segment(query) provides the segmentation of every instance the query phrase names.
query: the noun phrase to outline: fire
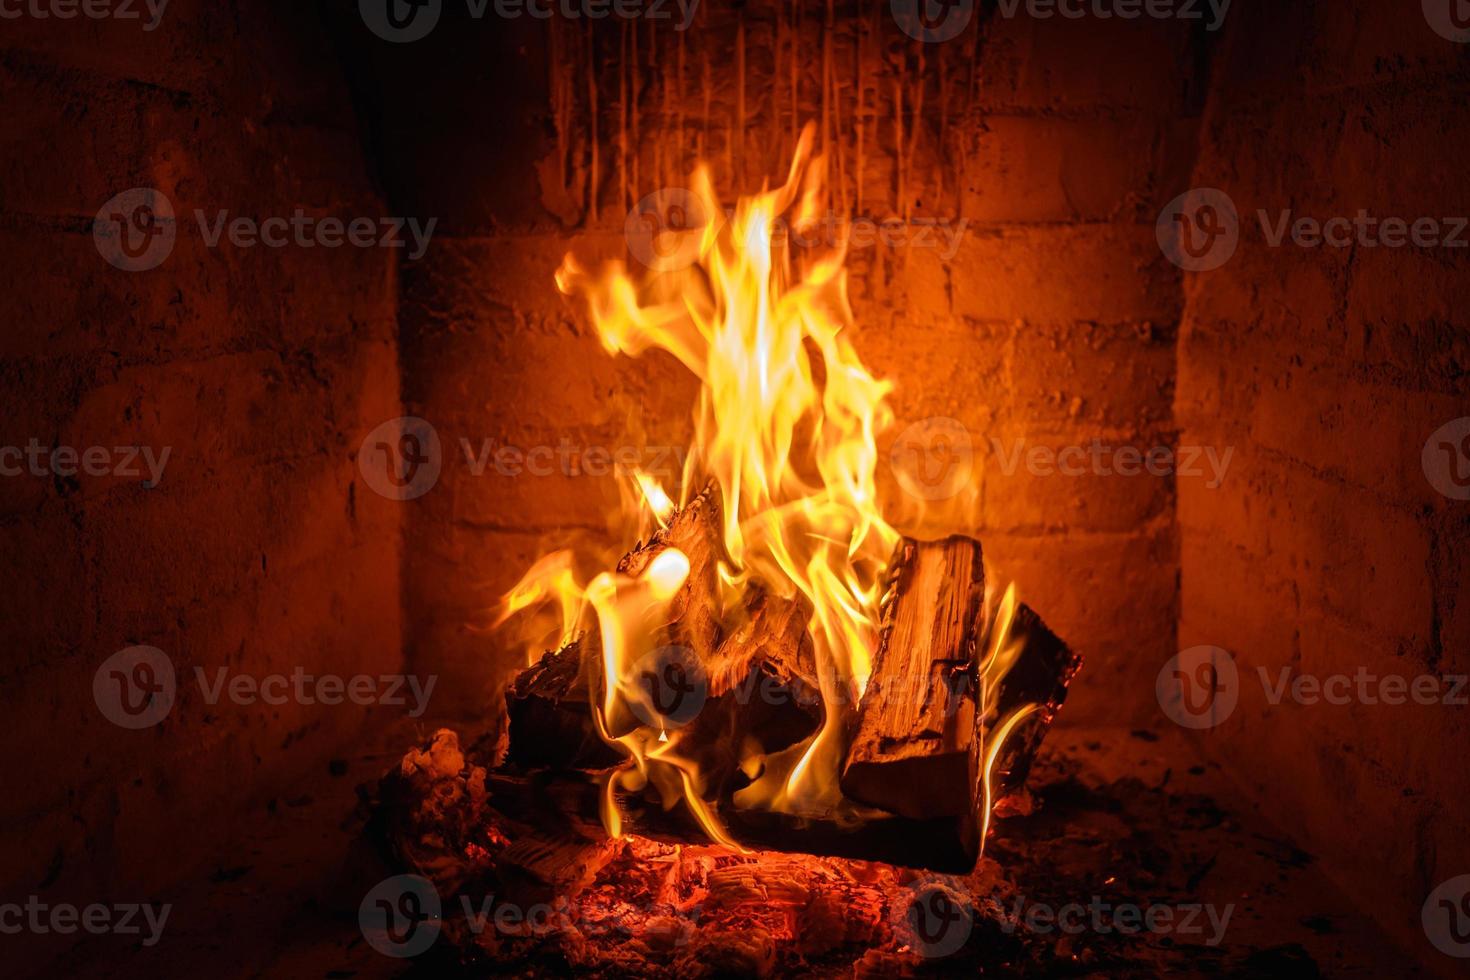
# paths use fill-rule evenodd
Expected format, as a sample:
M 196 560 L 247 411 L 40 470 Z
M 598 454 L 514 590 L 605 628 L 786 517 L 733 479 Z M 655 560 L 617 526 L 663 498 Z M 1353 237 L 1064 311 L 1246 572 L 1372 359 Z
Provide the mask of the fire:
M 721 608 L 734 610 L 752 582 L 782 596 L 804 596 L 813 611 L 809 622 L 826 716 L 815 735 L 781 754 L 740 760 L 754 782 L 736 797 L 739 804 L 802 813 L 834 813 L 844 806 L 838 780 L 844 748 L 843 705 L 856 705 L 870 677 L 885 567 L 901 534 L 882 516 L 876 487 L 877 435 L 894 421 L 886 399 L 892 385 L 870 374 L 849 342 L 853 325 L 842 248 L 817 256 L 795 255 L 779 233 L 783 222 L 799 232 L 821 212 L 823 164 L 812 156 L 813 127 L 802 134 L 784 184 L 740 200 L 730 215 L 722 211 L 706 167 L 695 171 L 689 225 L 654 242 L 659 254 L 689 257 L 683 268 L 664 268 L 636 280 L 621 262 L 593 274 L 567 255 L 555 278 L 561 291 L 584 298 L 606 351 L 634 356 L 654 347 L 670 352 L 702 382 L 694 412 L 694 436 L 677 492 L 681 507 L 711 481 L 721 493 L 724 555 L 718 574 Z M 736 847 L 703 799 L 699 767 L 679 751 L 683 732 L 663 724 L 632 676 L 691 567 L 685 554 L 666 549 L 637 577 L 606 571 L 579 587 L 566 551 L 540 560 L 505 599 L 502 619 L 535 605 L 553 603 L 560 609 L 563 642 L 594 623 L 604 663 L 594 714 L 599 733 L 631 758 L 605 787 L 603 817 L 610 834 L 620 833 L 614 790 L 638 790 L 652 783 L 669 803 L 682 797 L 713 839 Z M 640 535 L 667 525 L 675 500 L 653 476 L 631 473 L 623 518 Z M 1016 653 L 998 640 L 985 659 L 985 670 L 1003 670 Z M 998 614 L 1008 618 L 1015 604 L 1009 593 Z

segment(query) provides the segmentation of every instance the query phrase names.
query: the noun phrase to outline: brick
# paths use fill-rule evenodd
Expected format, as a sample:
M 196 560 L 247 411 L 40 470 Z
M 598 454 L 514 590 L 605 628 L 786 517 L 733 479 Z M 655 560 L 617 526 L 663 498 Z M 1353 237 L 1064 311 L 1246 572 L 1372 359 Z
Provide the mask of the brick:
M 1120 118 L 1092 119 L 1000 115 L 983 117 L 973 148 L 964 159 L 966 183 L 960 213 L 975 222 L 1049 222 L 1105 220 L 1128 209 L 1139 188 L 1147 186 L 1155 169 L 1161 123 L 1148 116 L 1128 114 Z
M 1056 321 L 1089 320 L 1109 322 L 1145 320 L 1162 323 L 1172 322 L 1179 313 L 1178 270 L 1167 262 L 1158 246 L 1152 226 L 1112 225 L 1083 225 L 1072 227 L 971 231 L 958 251 L 954 264 L 968 273 L 953 280 L 955 314 L 976 319 Z

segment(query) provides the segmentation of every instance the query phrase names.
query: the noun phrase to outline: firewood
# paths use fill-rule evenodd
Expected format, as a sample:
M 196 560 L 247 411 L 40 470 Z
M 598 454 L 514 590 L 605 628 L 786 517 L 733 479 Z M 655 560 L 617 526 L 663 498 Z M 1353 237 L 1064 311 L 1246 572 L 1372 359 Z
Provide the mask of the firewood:
M 980 754 L 975 672 L 977 639 L 983 628 L 984 577 L 980 544 L 972 539 L 956 536 L 937 542 L 901 541 L 890 569 L 889 589 L 881 612 L 880 633 L 869 682 L 858 709 L 841 785 L 844 793 L 853 799 L 910 818 L 963 817 L 973 814 L 975 803 L 970 778 Z
M 877 816 L 854 825 L 833 819 L 736 808 L 727 797 L 714 801 L 716 815 L 734 838 L 745 846 L 780 852 L 863 860 L 950 873 L 966 873 L 974 868 L 977 856 L 976 841 L 958 817 L 927 820 Z M 598 805 L 610 771 L 546 770 L 528 774 L 492 773 L 486 783 L 497 810 L 518 823 L 537 827 L 542 834 L 581 835 L 592 841 L 603 833 L 597 821 Z M 684 805 L 666 810 L 656 796 L 620 792 L 617 797 L 624 832 L 668 843 L 708 844 L 708 837 Z
M 599 768 L 616 764 L 623 756 L 600 738 L 593 723 L 583 655 L 595 656 L 596 637 L 583 635 L 577 638 L 558 651 L 546 653 L 539 662 L 518 675 L 505 694 L 509 725 L 508 760 L 525 769 L 545 767 Z
M 713 658 L 721 636 L 718 582 L 718 565 L 724 554 L 719 493 L 716 485 L 712 484 L 671 516 L 667 526 L 656 532 L 648 542 L 639 544 L 618 562 L 617 572 L 633 577 L 639 577 L 657 556 L 672 547 L 682 552 L 689 562 L 689 574 L 684 584 L 670 601 L 668 625 L 656 639 L 659 645 L 687 646 L 702 664 Z
M 806 629 L 809 607 L 797 599 L 783 599 L 752 586 L 743 614 L 704 665 L 704 703 L 686 739 L 690 755 L 698 758 L 715 788 L 727 788 L 747 739 L 753 739 L 763 752 L 779 751 L 814 734 L 822 718 L 814 655 Z M 588 678 L 600 672 L 597 636 L 585 634 L 521 673 L 505 693 L 509 719 L 508 760 L 524 770 L 543 768 L 601 768 L 617 764 L 624 756 L 598 736 L 591 714 Z
M 1033 610 L 1022 604 L 1018 607 L 1010 634 L 1023 643 L 1022 653 L 1010 670 L 997 683 L 995 717 L 986 721 L 1000 721 L 1024 705 L 1035 704 L 1039 706 L 1006 740 L 996 761 L 995 798 L 1021 789 L 1045 735 L 1065 700 L 1069 685 L 1081 667 L 1082 659 L 1051 631 Z

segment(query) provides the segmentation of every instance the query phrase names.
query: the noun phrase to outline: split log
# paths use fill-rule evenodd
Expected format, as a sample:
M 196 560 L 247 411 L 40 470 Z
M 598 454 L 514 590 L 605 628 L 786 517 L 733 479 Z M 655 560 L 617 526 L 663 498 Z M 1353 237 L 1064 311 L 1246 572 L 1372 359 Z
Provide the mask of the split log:
M 1044 737 L 1065 700 L 1069 685 L 1081 667 L 1082 659 L 1051 631 L 1031 608 L 1021 603 L 1011 626 L 1011 636 L 1024 644 L 1022 653 L 1009 671 L 997 682 L 995 718 L 986 721 L 999 721 L 1026 704 L 1038 704 L 1040 709 L 1029 717 L 1009 736 L 996 759 L 995 799 L 1022 787 Z
M 821 722 L 821 705 L 814 655 L 806 628 L 809 608 L 796 599 L 783 599 L 753 587 L 742 617 L 703 666 L 706 690 L 699 693 L 704 702 L 688 733 L 686 754 L 698 758 L 713 788 L 728 789 L 748 738 L 768 753 L 782 750 L 814 734 Z M 521 673 L 506 692 L 509 723 L 508 760 L 523 770 L 546 768 L 593 769 L 616 765 L 624 756 L 600 738 L 592 718 L 588 678 L 601 673 L 599 645 L 594 635 L 580 637 Z
M 721 505 L 717 486 L 711 485 L 671 516 L 668 525 L 656 532 L 647 543 L 640 543 L 618 562 L 617 572 L 633 577 L 641 576 L 655 558 L 670 548 L 675 548 L 684 554 L 689 563 L 689 574 L 684 584 L 669 602 L 669 624 L 656 639 L 657 644 L 688 647 L 702 664 L 713 658 L 721 637 L 718 566 L 725 553 L 721 525 Z
M 970 778 L 981 756 L 975 674 L 977 640 L 983 630 L 984 578 L 980 543 L 970 538 L 955 536 L 936 542 L 901 541 L 890 568 L 888 589 L 881 613 L 879 638 L 868 685 L 858 709 L 840 787 L 850 798 L 909 818 L 970 817 L 976 805 Z
M 508 761 L 525 769 L 548 767 L 599 768 L 617 764 L 623 756 L 599 737 L 592 719 L 589 689 L 586 672 L 587 660 L 598 656 L 596 637 L 582 635 L 558 651 L 546 653 L 539 662 L 519 674 L 505 695 L 509 725 Z

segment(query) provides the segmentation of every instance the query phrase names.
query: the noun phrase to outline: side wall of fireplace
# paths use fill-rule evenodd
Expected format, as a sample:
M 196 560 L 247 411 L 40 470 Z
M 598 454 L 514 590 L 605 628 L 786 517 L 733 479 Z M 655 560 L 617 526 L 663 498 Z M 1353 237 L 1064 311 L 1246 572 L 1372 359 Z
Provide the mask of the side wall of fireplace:
M 1240 213 L 1240 246 L 1224 267 L 1188 277 L 1176 404 L 1182 441 L 1234 452 L 1227 477 L 1218 488 L 1182 483 L 1179 497 L 1182 591 L 1180 647 L 1209 644 L 1230 651 L 1239 669 L 1239 706 L 1199 742 L 1352 894 L 1361 896 L 1415 948 L 1424 947 L 1418 910 L 1435 884 L 1470 869 L 1470 849 L 1457 816 L 1470 796 L 1470 774 L 1450 747 L 1470 744 L 1465 707 L 1366 704 L 1354 681 L 1347 704 L 1271 702 L 1269 690 L 1286 676 L 1439 676 L 1470 672 L 1470 605 L 1465 588 L 1470 557 L 1470 506 L 1435 492 L 1420 458 L 1431 432 L 1470 411 L 1464 310 L 1470 303 L 1470 261 L 1464 248 L 1271 246 L 1258 212 L 1315 217 L 1440 218 L 1464 214 L 1464 107 L 1470 90 L 1469 51 L 1435 35 L 1413 10 L 1364 0 L 1352 3 L 1233 8 L 1192 185 L 1224 190 Z
M 368 492 L 356 468 L 356 449 L 371 425 L 398 414 L 396 267 L 383 249 L 207 246 L 193 213 L 248 215 L 382 215 L 338 64 L 306 5 L 173 1 L 152 32 L 131 20 L 7 18 L 0 47 L 0 279 L 14 315 L 0 333 L 0 446 L 143 447 L 169 454 L 154 488 L 138 459 L 117 476 L 12 474 L 0 478 L 0 619 L 6 626 L 0 697 L 6 735 L 0 891 L 19 900 L 36 893 L 46 902 L 144 901 L 206 854 L 216 859 L 233 819 L 306 770 L 327 778 L 327 761 L 362 730 L 366 711 L 356 705 L 235 703 L 225 691 L 211 704 L 194 671 L 233 676 L 378 674 L 400 671 L 399 507 Z M 153 187 L 171 200 L 178 218 L 176 245 L 160 268 L 130 274 L 107 264 L 92 241 L 93 216 L 113 196 L 134 187 Z M 159 647 L 174 663 L 179 697 L 156 727 L 130 731 L 110 723 L 94 698 L 93 677 L 110 654 L 137 643 Z

